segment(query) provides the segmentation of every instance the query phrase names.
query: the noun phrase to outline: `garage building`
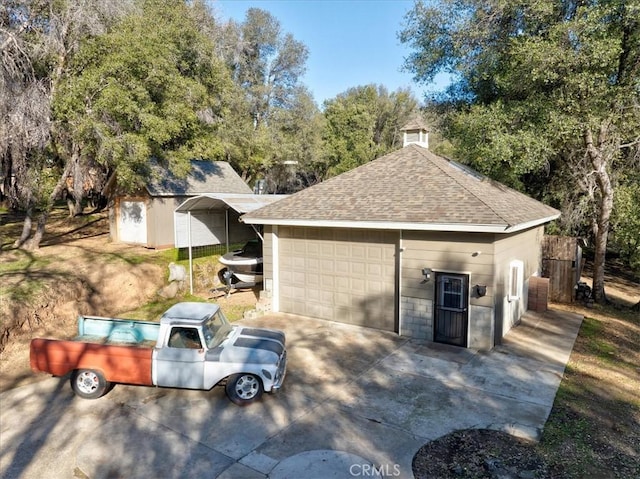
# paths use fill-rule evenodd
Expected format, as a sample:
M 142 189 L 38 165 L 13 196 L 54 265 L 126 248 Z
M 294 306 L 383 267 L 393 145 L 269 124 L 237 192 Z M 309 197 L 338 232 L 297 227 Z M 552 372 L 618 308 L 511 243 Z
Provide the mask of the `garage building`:
M 242 216 L 240 221 L 264 227 L 265 289 L 272 294 L 272 310 L 393 331 L 401 335 L 477 349 L 491 349 L 518 322 L 526 309 L 529 278 L 541 274 L 541 245 L 545 224 L 560 216 L 558 211 L 455 162 L 432 154 L 427 147 L 427 132 L 420 124 L 406 127 L 404 147 L 369 163 Z

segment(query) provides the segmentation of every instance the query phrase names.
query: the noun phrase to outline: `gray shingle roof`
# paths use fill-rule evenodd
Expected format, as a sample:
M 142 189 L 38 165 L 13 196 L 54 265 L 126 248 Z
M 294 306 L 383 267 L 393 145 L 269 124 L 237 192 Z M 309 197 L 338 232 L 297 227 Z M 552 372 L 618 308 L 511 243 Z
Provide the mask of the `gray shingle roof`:
M 436 155 L 418 145 L 410 145 L 350 171 L 301 191 L 273 204 L 244 215 L 242 219 L 247 223 L 270 224 L 325 225 L 348 226 L 351 222 L 356 227 L 365 223 L 371 227 L 414 229 L 435 229 L 461 231 L 511 231 L 530 225 L 541 224 L 560 215 L 557 210 L 499 183 L 489 179 L 466 167 Z
M 192 196 L 204 193 L 252 193 L 251 189 L 227 162 L 202 160 L 191 160 L 192 169 L 186 178 L 178 178 L 166 172 L 159 180 L 150 182 L 147 186 L 148 193 L 153 196 Z
M 412 118 L 401 128 L 400 127 L 400 131 L 419 130 L 429 130 L 429 128 L 424 120 L 421 117 L 417 116 Z

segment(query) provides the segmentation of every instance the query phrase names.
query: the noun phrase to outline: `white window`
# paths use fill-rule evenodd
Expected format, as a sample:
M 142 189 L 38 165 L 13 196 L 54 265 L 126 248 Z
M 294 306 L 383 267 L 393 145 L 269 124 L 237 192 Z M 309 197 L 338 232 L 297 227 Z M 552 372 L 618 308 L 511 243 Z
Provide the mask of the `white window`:
M 438 306 L 444 308 L 459 309 L 461 310 L 466 308 L 466 298 L 468 294 L 467 285 L 466 287 L 467 281 L 465 277 L 461 275 L 455 275 L 439 274 L 439 301 Z
M 508 301 L 514 301 L 522 298 L 523 291 L 523 262 L 519 260 L 515 260 L 510 263 L 510 267 L 508 287 Z

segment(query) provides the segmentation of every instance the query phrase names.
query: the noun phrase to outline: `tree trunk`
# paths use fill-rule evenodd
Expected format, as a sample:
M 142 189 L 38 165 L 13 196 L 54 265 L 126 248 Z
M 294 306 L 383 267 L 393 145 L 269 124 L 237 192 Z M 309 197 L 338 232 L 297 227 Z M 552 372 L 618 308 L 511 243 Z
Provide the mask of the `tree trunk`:
M 24 220 L 22 232 L 20 237 L 14 242 L 13 247 L 16 248 L 20 247 L 27 241 L 31 234 L 33 214 L 33 207 L 28 207 L 26 213 L 26 215 Z
M 31 229 L 33 216 L 33 207 L 28 208 L 21 237 L 14 243 L 14 247 L 20 247 L 24 246 L 28 249 L 38 249 L 45 231 L 46 222 L 50 213 L 51 207 L 55 201 L 60 198 L 62 192 L 66 184 L 66 179 L 70 170 L 68 164 L 49 197 L 49 206 L 43 210 L 38 219 L 35 233 L 31 240 L 27 242 L 31 233 Z
M 40 215 L 37 222 L 36 230 L 28 245 L 28 249 L 35 250 L 39 248 L 43 237 L 44 236 L 46 223 L 49 215 L 49 210 L 44 210 Z
M 598 146 L 594 145 L 591 131 L 587 128 L 584 133 L 584 140 L 588 157 L 593 168 L 596 182 L 600 195 L 597 207 L 597 225 L 595 233 L 595 252 L 592 291 L 593 301 L 601 304 L 607 301 L 604 288 L 605 284 L 604 280 L 607 244 L 610 222 L 610 218 L 613 207 L 613 189 L 608 171 L 607 172 L 608 161 L 605 150 L 607 135 L 607 128 L 604 123 L 600 128 L 598 135 Z

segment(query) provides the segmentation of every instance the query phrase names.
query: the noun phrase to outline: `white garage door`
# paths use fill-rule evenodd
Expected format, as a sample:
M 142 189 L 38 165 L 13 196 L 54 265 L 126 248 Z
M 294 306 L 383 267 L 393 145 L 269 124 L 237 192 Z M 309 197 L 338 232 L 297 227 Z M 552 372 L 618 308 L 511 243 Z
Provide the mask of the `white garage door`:
M 120 204 L 118 224 L 119 230 L 119 241 L 127 243 L 132 243 L 147 244 L 146 208 L 144 201 L 121 201 Z
M 396 331 L 395 308 L 395 253 L 397 233 L 383 231 L 280 227 L 278 235 L 279 241 L 280 311 L 285 312 L 392 331 Z

